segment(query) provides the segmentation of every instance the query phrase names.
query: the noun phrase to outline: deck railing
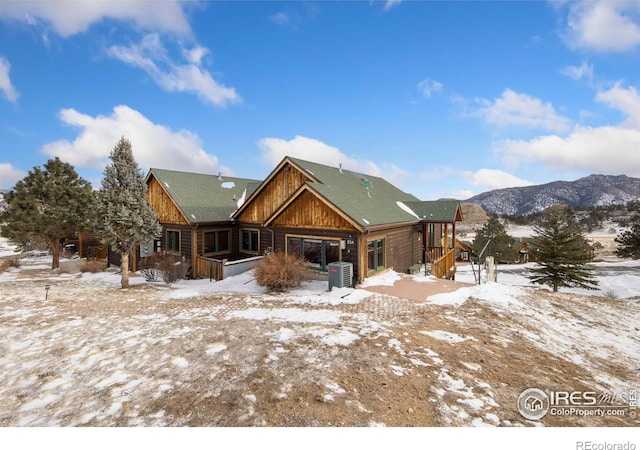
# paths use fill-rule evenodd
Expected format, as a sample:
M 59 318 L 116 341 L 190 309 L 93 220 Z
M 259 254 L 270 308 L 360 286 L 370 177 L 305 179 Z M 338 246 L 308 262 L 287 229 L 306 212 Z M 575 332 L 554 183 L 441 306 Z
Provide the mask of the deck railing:
M 195 278 L 209 278 L 210 280 L 221 281 L 224 277 L 224 261 L 216 259 L 198 256 L 196 260 L 194 275 Z
M 217 259 L 197 256 L 194 274 L 194 278 L 208 278 L 212 280 L 218 281 L 222 280 L 226 277 L 234 276 L 247 271 L 256 266 L 263 256 L 257 256 L 230 261 L 226 259 L 221 260 Z
M 456 269 L 455 262 L 455 249 L 451 249 L 439 258 L 433 261 L 431 265 L 431 269 L 432 275 L 438 278 L 447 278 L 451 279 L 455 274 Z

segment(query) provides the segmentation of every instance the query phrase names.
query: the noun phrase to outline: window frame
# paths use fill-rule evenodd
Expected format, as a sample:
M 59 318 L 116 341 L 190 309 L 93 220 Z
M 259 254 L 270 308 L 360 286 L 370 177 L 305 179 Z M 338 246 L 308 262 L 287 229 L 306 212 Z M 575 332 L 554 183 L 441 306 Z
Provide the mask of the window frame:
M 386 237 L 381 237 L 373 239 L 367 239 L 367 274 L 368 276 L 373 275 L 386 269 Z M 374 262 L 375 268 L 370 268 L 369 249 L 370 244 L 373 244 L 373 248 Z M 379 258 L 382 254 L 382 264 L 380 264 Z
M 324 273 L 328 273 L 328 265 L 332 262 L 342 261 L 342 238 L 338 237 L 334 237 L 303 235 L 285 235 L 285 248 L 287 253 L 289 253 L 290 243 L 291 240 L 295 239 L 300 241 L 298 248 L 299 252 L 298 256 L 304 258 L 305 245 L 305 240 L 315 242 L 320 241 L 320 248 L 321 254 L 320 259 L 320 263 L 310 263 L 306 266 L 311 270 Z M 331 246 L 331 243 L 337 243 L 338 251 L 338 257 L 337 261 L 327 262 L 327 245 Z
M 254 255 L 260 255 L 260 230 L 248 228 L 243 228 L 245 229 L 240 229 L 239 240 L 239 245 L 240 253 Z M 244 242 L 243 233 L 249 233 L 249 248 L 245 249 L 244 246 Z M 255 241 L 251 238 L 255 232 L 256 239 L 255 237 L 256 250 L 252 250 L 253 245 Z
M 166 244 L 165 249 L 168 253 L 175 253 L 180 254 L 181 250 L 181 231 L 173 229 L 167 229 L 165 233 L 165 240 Z M 170 238 L 170 235 L 174 235 L 176 236 L 175 240 Z M 175 246 L 178 248 L 173 248 L 175 243 Z
M 232 246 L 232 242 L 231 229 L 210 229 L 202 232 L 202 256 L 211 256 L 227 254 L 231 253 Z M 206 252 L 206 235 L 213 233 L 214 235 L 214 251 Z M 220 249 L 219 242 L 219 237 L 221 233 L 226 233 L 227 237 L 227 249 Z

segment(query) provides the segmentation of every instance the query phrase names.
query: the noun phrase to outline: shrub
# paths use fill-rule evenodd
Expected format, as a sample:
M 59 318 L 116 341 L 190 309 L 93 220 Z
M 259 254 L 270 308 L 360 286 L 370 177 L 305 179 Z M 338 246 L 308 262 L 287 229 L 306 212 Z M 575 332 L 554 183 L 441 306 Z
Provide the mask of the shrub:
M 305 278 L 307 273 L 305 261 L 297 256 L 287 254 L 283 252 L 277 251 L 266 256 L 261 260 L 255 268 L 256 281 L 259 285 L 267 287 L 271 291 L 284 292 L 292 288 L 298 287 Z
M 9 268 L 10 267 L 16 268 L 20 268 L 22 264 L 20 257 L 11 257 L 6 260 L 6 263 Z
M 191 266 L 188 260 L 185 260 L 179 256 L 165 253 L 158 252 L 142 260 L 140 264 L 140 271 L 147 281 L 156 281 L 160 275 L 165 283 L 171 284 L 183 279 L 187 278 L 191 270 Z
M 159 253 L 154 253 L 154 254 L 141 260 L 139 264 L 139 270 L 148 282 L 153 282 L 158 280 L 160 272 L 160 265 L 159 258 L 161 254 Z
M 93 273 L 102 272 L 106 270 L 108 264 L 106 260 L 88 259 L 82 264 L 81 269 L 82 272 L 86 272 Z

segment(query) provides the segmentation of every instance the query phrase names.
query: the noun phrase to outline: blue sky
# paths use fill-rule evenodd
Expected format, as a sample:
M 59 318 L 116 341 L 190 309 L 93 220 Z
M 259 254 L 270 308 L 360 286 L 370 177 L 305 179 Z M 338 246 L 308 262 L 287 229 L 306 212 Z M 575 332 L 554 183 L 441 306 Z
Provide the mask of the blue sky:
M 574 179 L 593 173 L 640 175 L 640 1 L 572 1 L 329 1 L 307 2 L 281 1 L 118 1 L 0 1 L 0 188 L 9 188 L 33 168 L 56 156 L 73 165 L 80 175 L 98 187 L 111 150 L 121 135 L 128 138 L 143 172 L 152 167 L 263 179 L 286 154 L 380 176 L 425 200 L 449 197 L 461 199 L 492 189 Z

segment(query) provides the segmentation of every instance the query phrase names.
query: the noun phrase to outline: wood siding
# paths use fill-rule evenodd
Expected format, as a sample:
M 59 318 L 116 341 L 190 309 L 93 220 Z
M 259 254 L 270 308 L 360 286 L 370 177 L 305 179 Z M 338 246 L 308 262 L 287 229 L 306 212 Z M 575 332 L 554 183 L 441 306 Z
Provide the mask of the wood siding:
M 385 239 L 385 269 L 392 269 L 400 273 L 407 273 L 410 267 L 423 262 L 422 252 L 423 248 L 421 226 L 418 224 L 394 228 L 362 236 L 361 243 L 361 255 L 360 260 L 362 265 L 360 272 L 361 280 L 367 276 L 367 264 L 368 260 L 367 247 L 369 241 L 379 239 Z
M 311 177 L 301 172 L 290 164 L 286 163 L 280 170 L 261 190 L 258 196 L 254 198 L 238 218 L 241 223 L 263 224 L 273 213 L 280 206 L 307 181 L 311 181 Z
M 164 224 L 187 225 L 188 223 L 184 216 L 164 189 L 155 177 L 151 177 L 147 189 L 147 198 L 151 206 L 158 216 L 160 223 Z
M 273 222 L 276 227 L 297 228 L 321 228 L 325 230 L 335 230 L 356 231 L 352 225 L 318 197 L 307 191 L 303 193 L 282 212 Z
M 171 253 L 176 253 L 167 249 L 167 231 L 180 231 L 180 250 L 179 255 L 188 259 L 193 263 L 195 255 L 193 253 L 193 243 L 192 228 L 188 226 L 181 226 L 171 225 L 163 228 L 163 234 L 161 242 L 161 250 Z

